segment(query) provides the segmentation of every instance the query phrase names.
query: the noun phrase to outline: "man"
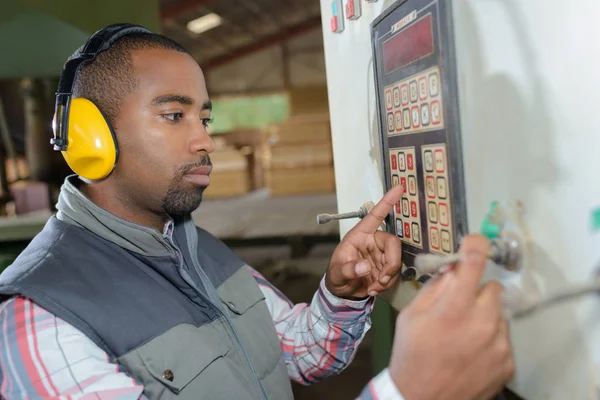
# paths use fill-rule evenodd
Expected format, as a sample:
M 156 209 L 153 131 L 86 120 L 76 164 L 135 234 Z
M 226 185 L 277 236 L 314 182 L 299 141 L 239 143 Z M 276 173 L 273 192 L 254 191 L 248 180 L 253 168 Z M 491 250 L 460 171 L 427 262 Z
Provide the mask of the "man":
M 5 398 L 198 399 L 292 399 L 290 380 L 309 385 L 342 371 L 352 358 L 369 325 L 374 296 L 395 284 L 401 264 L 400 241 L 377 228 L 403 193 L 400 185 L 388 192 L 377 206 L 340 242 L 311 304 L 294 304 L 219 241 L 194 225 L 189 214 L 199 206 L 203 189 L 209 184 L 210 158 L 215 145 L 206 132 L 211 109 L 202 71 L 187 51 L 165 37 L 140 31 L 122 37 L 77 71 L 73 98 L 87 98 L 97 105 L 114 130 L 120 156 L 109 177 L 93 182 L 73 175 L 64 182 L 57 207 L 58 212 L 0 279 L 0 292 L 5 300 L 0 309 L 0 377 L 0 395 Z M 366 387 L 361 398 L 424 400 L 444 398 L 463 399 L 493 395 L 513 372 L 506 324 L 499 309 L 499 285 L 477 286 L 483 270 L 487 242 L 478 237 L 465 239 L 465 262 L 437 278 L 399 318 L 392 364 Z

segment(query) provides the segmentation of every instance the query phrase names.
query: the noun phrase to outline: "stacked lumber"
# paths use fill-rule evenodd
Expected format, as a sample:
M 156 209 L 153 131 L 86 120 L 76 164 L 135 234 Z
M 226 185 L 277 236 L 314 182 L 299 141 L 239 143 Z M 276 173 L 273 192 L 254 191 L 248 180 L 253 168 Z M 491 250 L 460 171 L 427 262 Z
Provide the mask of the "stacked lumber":
M 269 147 L 267 174 L 266 180 L 271 196 L 278 196 L 304 194 L 330 193 L 335 191 L 335 180 L 334 176 L 329 113 L 320 113 L 293 115 L 286 122 L 270 127 L 267 132 Z
M 250 191 L 248 164 L 246 157 L 232 146 L 229 146 L 223 141 L 218 138 L 214 138 L 217 143 L 216 150 L 210 156 L 213 165 L 213 169 L 211 175 L 211 183 L 204 192 L 203 197 L 208 199 L 234 197 L 246 194 Z

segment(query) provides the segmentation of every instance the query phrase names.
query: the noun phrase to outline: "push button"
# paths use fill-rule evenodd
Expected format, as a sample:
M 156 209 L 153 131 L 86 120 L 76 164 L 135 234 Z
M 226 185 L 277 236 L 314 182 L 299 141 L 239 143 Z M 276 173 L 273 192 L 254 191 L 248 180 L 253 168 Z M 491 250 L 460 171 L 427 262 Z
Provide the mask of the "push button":
M 397 168 L 397 158 L 396 154 L 392 154 L 391 157 L 392 170 L 396 170 Z
M 433 101 L 431 104 L 431 120 L 434 125 L 440 124 L 441 120 L 441 114 L 440 105 L 439 101 Z
M 391 111 L 387 116 L 388 124 L 388 132 L 394 132 L 395 128 L 394 122 L 394 115 Z
M 405 237 L 410 239 L 411 237 L 411 231 L 410 226 L 408 222 L 404 222 L 404 231 Z
M 396 132 L 398 132 L 402 131 L 402 122 L 403 124 L 402 117 L 402 113 L 399 109 L 398 111 L 395 111 L 395 126 Z
M 410 216 L 410 211 L 409 200 L 405 198 L 403 198 L 402 201 L 402 213 L 404 217 L 409 218 Z
M 434 97 L 438 95 L 439 93 L 439 81 L 437 72 L 436 72 L 429 74 L 429 88 L 430 96 Z
M 420 100 L 426 100 L 427 98 L 427 86 L 426 77 L 424 76 L 419 79 L 419 96 Z
M 385 92 L 386 107 L 387 111 L 392 110 L 393 106 L 392 96 L 391 89 L 387 89 Z
M 420 115 L 419 108 L 418 106 L 414 106 L 411 110 L 412 116 L 412 127 L 415 128 L 419 128 L 420 126 Z
M 426 193 L 428 198 L 432 198 L 432 199 L 436 197 L 435 192 L 435 184 L 434 177 L 432 176 L 427 176 L 426 179 Z
M 398 164 L 399 162 L 398 168 L 401 172 L 406 171 L 406 156 L 404 152 L 399 152 L 398 155 Z
M 411 118 L 410 111 L 408 108 L 404 108 L 406 109 L 403 109 L 403 126 L 405 130 L 408 129 L 410 129 L 411 125 Z
M 415 222 L 413 222 L 412 225 L 412 231 L 413 241 L 416 243 L 420 243 L 421 239 L 420 238 L 420 232 L 419 225 Z
M 408 190 L 410 195 L 416 195 L 416 180 L 415 176 L 412 176 L 412 175 L 408 177 Z
M 450 240 L 450 234 L 447 230 L 443 229 L 441 231 L 441 238 L 442 250 L 445 252 L 450 253 L 451 249 Z
M 433 154 L 431 150 L 427 150 L 424 152 L 424 156 L 425 168 L 426 172 L 433 172 L 434 170 Z
M 446 181 L 445 177 L 438 177 L 437 180 L 437 189 L 438 197 L 441 199 L 446 199 L 447 197 L 447 188 Z
M 414 159 L 413 154 L 409 154 L 411 153 L 407 154 L 407 164 L 408 170 L 413 170 L 414 168 Z
M 429 202 L 428 205 L 428 213 L 429 221 L 432 223 L 438 223 L 437 206 L 435 202 Z
M 421 105 L 421 122 L 423 126 L 425 126 L 429 125 L 430 121 L 429 105 L 426 103 L 425 103 Z
M 408 86 L 409 85 L 403 84 L 401 87 L 401 97 L 402 105 L 405 106 L 409 103 Z
M 417 83 L 416 81 L 412 81 L 411 83 L 410 81 L 410 99 L 411 103 L 413 103 L 417 102 L 418 98 L 418 94 Z
M 439 203 L 439 216 L 440 224 L 444 226 L 448 226 L 449 224 L 449 220 L 448 209 L 447 204 L 443 203 Z
M 400 107 L 401 103 L 400 96 L 400 92 L 399 87 L 394 87 L 393 92 L 394 107 Z
M 445 161 L 444 154 L 442 150 L 435 150 L 435 164 L 436 172 L 441 173 L 445 172 Z
M 430 246 L 434 249 L 439 250 L 440 248 L 440 241 L 439 232 L 438 228 L 434 227 L 430 227 Z
M 403 238 L 403 223 L 401 219 L 396 219 L 396 223 L 397 235 L 398 237 Z
M 413 218 L 417 218 L 417 205 L 415 201 L 411 201 L 411 215 Z

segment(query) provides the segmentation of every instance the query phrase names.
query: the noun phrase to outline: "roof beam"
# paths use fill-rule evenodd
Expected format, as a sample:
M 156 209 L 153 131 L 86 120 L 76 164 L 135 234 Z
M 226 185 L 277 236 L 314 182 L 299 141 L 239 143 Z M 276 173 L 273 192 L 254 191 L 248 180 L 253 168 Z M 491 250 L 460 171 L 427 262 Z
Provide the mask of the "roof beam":
M 181 0 L 176 3 L 172 5 L 163 8 L 160 12 L 161 20 L 163 21 L 176 18 L 188 12 L 196 10 L 199 6 L 206 5 L 214 0 Z
M 201 64 L 202 68 L 206 71 L 215 67 L 229 63 L 274 45 L 279 44 L 301 34 L 321 26 L 321 15 L 307 20 L 299 24 L 272 35 L 270 35 L 259 41 L 236 49 L 232 49 L 229 53 L 207 61 Z

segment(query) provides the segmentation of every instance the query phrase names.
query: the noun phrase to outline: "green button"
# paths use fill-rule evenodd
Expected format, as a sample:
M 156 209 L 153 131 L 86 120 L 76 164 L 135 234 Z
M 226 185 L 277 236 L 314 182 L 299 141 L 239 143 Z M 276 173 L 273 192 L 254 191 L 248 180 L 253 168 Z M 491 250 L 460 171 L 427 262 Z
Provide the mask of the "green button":
M 500 234 L 500 226 L 489 222 L 488 218 L 486 218 L 482 224 L 481 227 L 481 234 L 490 240 L 497 239 Z
M 498 201 L 493 201 L 490 206 L 490 209 L 484 219 L 481 226 L 480 230 L 482 235 L 491 240 L 498 238 L 500 234 L 501 228 L 498 224 L 492 223 L 490 220 L 494 213 L 498 205 Z
M 592 229 L 597 231 L 600 230 L 600 207 L 595 210 L 592 211 Z

